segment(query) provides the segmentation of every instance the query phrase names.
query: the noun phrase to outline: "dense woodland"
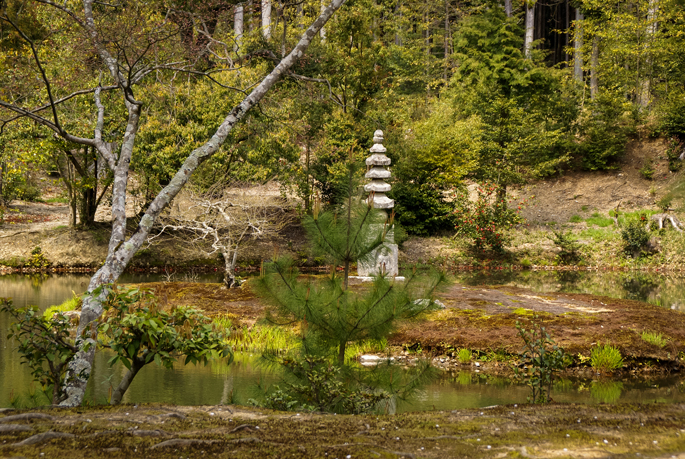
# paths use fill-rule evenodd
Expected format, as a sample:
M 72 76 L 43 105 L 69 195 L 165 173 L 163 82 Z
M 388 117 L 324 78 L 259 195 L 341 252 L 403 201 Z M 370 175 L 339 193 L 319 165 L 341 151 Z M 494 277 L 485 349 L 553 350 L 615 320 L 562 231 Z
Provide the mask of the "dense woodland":
M 621 154 L 629 135 L 672 136 L 675 156 L 685 135 L 684 5 L 681 0 L 597 1 L 392 1 L 348 0 L 319 33 L 307 52 L 233 132 L 222 148 L 197 171 L 192 181 L 204 188 L 215 182 L 262 183 L 276 179 L 289 193 L 299 196 L 304 210 L 310 210 L 314 194 L 333 204 L 340 201 L 345 183 L 343 163 L 351 148 L 361 162 L 375 129 L 384 129 L 394 172 L 393 196 L 399 221 L 413 234 L 426 235 L 455 227 L 453 194 L 458 193 L 466 179 L 490 183 L 506 194 L 506 187 L 572 169 L 607 170 Z M 321 6 L 316 2 L 155 1 L 147 2 L 92 3 L 104 42 L 131 80 L 127 95 L 140 103 L 139 124 L 130 162 L 138 197 L 150 203 L 192 150 L 205 142 L 218 127 L 225 113 L 291 50 Z M 75 225 L 92 225 L 96 207 L 107 198 L 114 177 L 96 148 L 77 141 L 93 136 L 98 120 L 93 90 L 100 84 L 104 111 L 101 139 L 119 148 L 127 126 L 127 105 L 117 93 L 117 84 L 78 24 L 80 2 L 67 1 L 61 10 L 47 1 L 4 0 L 0 28 L 2 115 L 0 187 L 3 203 L 36 197 L 35 177 L 38 170 L 60 175 L 66 187 Z

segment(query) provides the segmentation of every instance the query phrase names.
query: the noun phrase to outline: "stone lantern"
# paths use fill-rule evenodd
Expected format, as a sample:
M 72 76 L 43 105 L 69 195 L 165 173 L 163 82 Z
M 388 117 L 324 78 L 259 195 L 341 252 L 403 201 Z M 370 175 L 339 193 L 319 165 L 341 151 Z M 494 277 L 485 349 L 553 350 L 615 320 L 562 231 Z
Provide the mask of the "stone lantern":
M 368 201 L 373 203 L 374 208 L 387 212 L 394 207 L 394 200 L 387 197 L 386 193 L 391 190 L 391 185 L 384 181 L 391 177 L 391 173 L 387 168 L 392 162 L 385 154 L 387 150 L 382 144 L 384 139 L 382 130 L 376 130 L 373 139 L 374 144 L 370 150 L 371 156 L 366 159 L 367 171 L 365 177 L 372 181 L 364 186 L 365 191 L 369 194 Z M 382 246 L 374 251 L 370 260 L 366 262 L 358 260 L 358 276 L 363 277 L 382 275 L 393 277 L 398 276 L 398 246 L 394 242 L 394 233 L 391 228 L 387 233 L 385 241 Z M 378 227 L 377 231 L 382 231 L 382 227 Z

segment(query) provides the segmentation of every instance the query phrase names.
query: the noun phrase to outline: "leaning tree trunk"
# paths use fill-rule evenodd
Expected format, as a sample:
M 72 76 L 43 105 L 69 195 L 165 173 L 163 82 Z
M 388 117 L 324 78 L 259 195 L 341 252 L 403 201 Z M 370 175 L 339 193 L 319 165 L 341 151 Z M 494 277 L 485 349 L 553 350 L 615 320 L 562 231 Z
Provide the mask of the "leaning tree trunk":
M 118 162 L 112 153 L 110 144 L 102 142 L 101 134 L 104 121 L 104 107 L 99 99 L 100 89 L 96 90 L 95 95 L 98 108 L 98 129 L 95 134 L 99 152 L 103 154 L 114 173 L 112 208 L 113 222 L 108 254 L 104 264 L 91 278 L 87 292 L 84 296 L 76 343 L 79 350 L 74 358 L 70 361 L 64 389 L 67 397 L 60 405 L 65 406 L 77 406 L 82 403 L 87 383 L 91 373 L 94 359 L 97 331 L 97 321 L 102 313 L 108 290 L 96 288 L 115 282 L 123 272 L 131 259 L 145 242 L 156 219 L 187 182 L 198 167 L 218 151 L 236 125 L 265 95 L 283 75 L 288 73 L 297 60 L 302 57 L 313 39 L 326 22 L 343 4 L 345 0 L 332 0 L 331 4 L 323 11 L 304 33 L 296 46 L 227 116 L 210 139 L 191 153 L 169 183 L 154 199 L 141 219 L 137 229 L 129 239 L 125 240 L 126 222 L 125 206 L 126 200 L 126 181 L 141 108 L 139 103 L 127 102 L 129 116 Z M 116 60 L 101 46 L 97 49 L 104 63 L 108 65 L 111 73 L 119 79 L 123 78 L 118 71 Z M 84 1 L 87 22 L 93 40 L 99 40 L 92 12 L 92 2 Z M 134 100 L 130 89 L 125 89 L 128 99 Z
M 145 365 L 144 360 L 140 359 L 134 358 L 130 368 L 124 376 L 124 377 L 116 389 L 112 394 L 112 397 L 110 401 L 110 405 L 116 405 L 120 403 L 125 393 L 129 387 L 132 381 L 137 374 L 140 370 Z

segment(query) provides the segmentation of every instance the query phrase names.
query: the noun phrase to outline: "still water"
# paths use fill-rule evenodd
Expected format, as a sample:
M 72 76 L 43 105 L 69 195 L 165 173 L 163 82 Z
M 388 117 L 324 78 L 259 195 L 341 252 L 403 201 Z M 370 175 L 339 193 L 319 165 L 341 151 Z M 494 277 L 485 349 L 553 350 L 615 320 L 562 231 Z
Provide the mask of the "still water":
M 125 403 L 163 402 L 184 405 L 214 404 L 235 402 L 243 404 L 259 394 L 259 386 L 266 387 L 279 381 L 278 374 L 262 366 L 257 355 L 242 354 L 229 366 L 219 360 L 207 366 L 176 365 L 174 369 L 164 369 L 152 364 L 145 367 L 137 376 L 124 398 Z M 541 291 L 581 292 L 646 301 L 675 309 L 685 309 L 680 299 L 685 297 L 685 279 L 641 273 L 546 272 L 465 272 L 454 274 L 458 282 L 470 285 L 513 285 Z M 529 392 L 527 387 L 514 384 L 508 379 L 464 371 L 447 372 L 425 387 L 412 401 L 399 403 L 397 411 L 438 409 L 444 410 L 526 402 Z M 685 403 L 685 376 L 623 381 L 578 379 L 563 379 L 555 385 L 553 395 L 554 401 L 586 404 L 627 402 L 652 403 Z M 89 278 L 86 274 L 32 276 L 10 275 L 0 276 L 0 297 L 12 297 L 16 307 L 34 303 L 42 309 L 61 302 L 86 289 Z M 27 368 L 20 364 L 13 342 L 6 339 L 8 317 L 0 313 L 0 407 L 10 406 L 14 397 L 21 397 L 26 401 L 36 390 Z M 110 356 L 105 352 L 98 352 L 87 395 L 88 400 L 97 404 L 107 402 L 111 386 L 116 386 L 126 370 L 120 363 L 111 368 L 106 364 Z M 150 282 L 164 280 L 163 274 L 123 275 L 120 282 Z M 220 282 L 221 274 L 206 274 L 193 279 L 199 282 Z

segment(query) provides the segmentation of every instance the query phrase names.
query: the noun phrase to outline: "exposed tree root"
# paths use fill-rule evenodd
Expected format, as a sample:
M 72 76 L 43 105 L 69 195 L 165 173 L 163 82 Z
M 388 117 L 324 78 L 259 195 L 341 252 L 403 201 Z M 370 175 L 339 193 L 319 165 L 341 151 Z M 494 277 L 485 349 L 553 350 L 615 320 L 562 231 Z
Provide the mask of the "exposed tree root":
M 217 443 L 217 440 L 186 439 L 179 439 L 177 438 L 164 441 L 155 445 L 151 446 L 150 449 L 154 449 L 170 447 L 187 447 L 191 446 L 204 444 L 209 445 Z
M 664 229 L 664 221 L 670 222 L 673 227 L 679 232 L 683 232 L 684 227 L 677 217 L 667 213 L 663 213 L 657 214 L 651 216 L 650 220 L 658 223 L 658 229 Z M 651 223 L 648 222 L 646 226 L 648 230 Z
M 55 419 L 54 417 L 46 414 L 40 413 L 26 413 L 22 414 L 7 416 L 0 419 L 0 423 L 8 423 L 18 421 L 43 420 L 49 420 L 51 421 Z
M 68 433 L 48 431 L 43 433 L 37 434 L 27 438 L 21 442 L 15 443 L 10 446 L 15 447 L 20 447 L 34 445 L 47 442 L 53 439 L 62 438 L 72 438 L 76 436 Z
M 29 426 L 20 424 L 3 424 L 1 425 L 0 426 L 0 433 L 18 432 L 29 431 L 33 430 L 33 428 Z

